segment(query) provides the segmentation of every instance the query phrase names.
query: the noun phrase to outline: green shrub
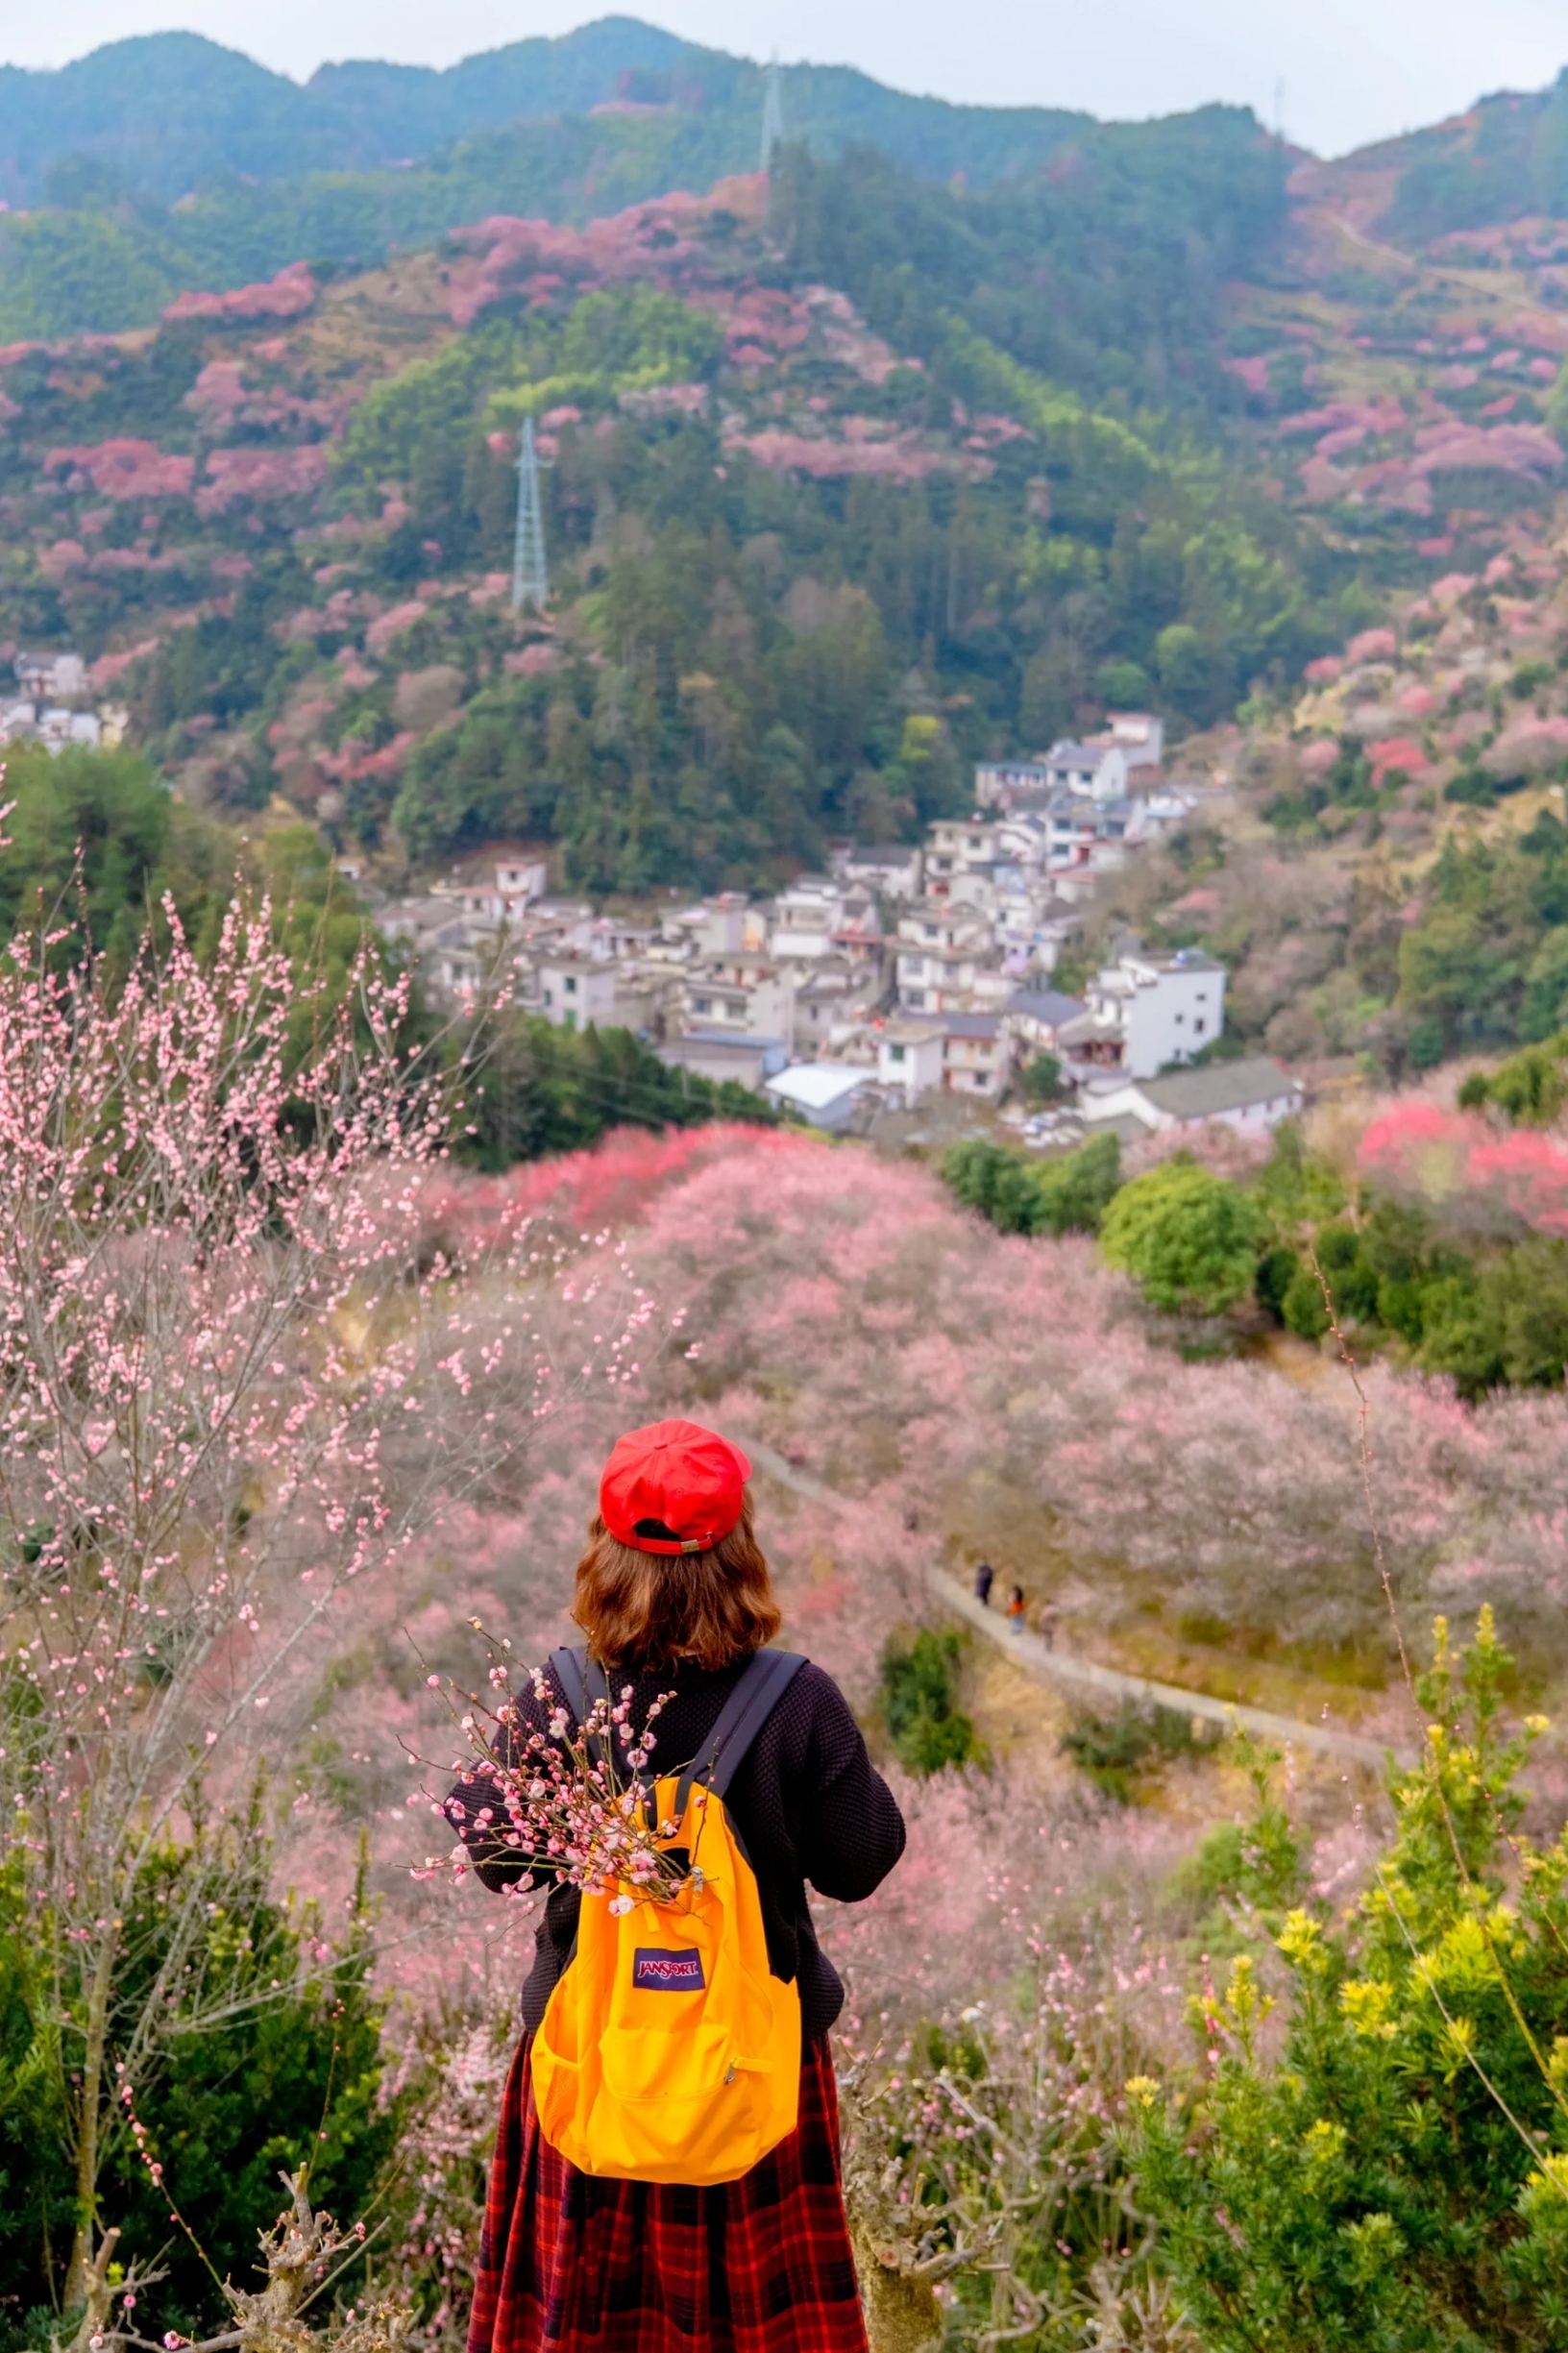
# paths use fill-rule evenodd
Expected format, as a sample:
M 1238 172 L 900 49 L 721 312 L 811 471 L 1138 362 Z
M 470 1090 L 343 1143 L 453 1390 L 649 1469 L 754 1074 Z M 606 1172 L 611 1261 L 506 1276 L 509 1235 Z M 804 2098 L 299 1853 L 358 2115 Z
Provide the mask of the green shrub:
M 1360 1898 L 1344 1912 L 1304 1885 L 1287 1846 L 1277 1846 L 1272 1900 L 1291 1906 L 1272 1933 L 1288 1977 L 1283 2047 L 1261 2032 L 1269 2004 L 1249 1952 L 1234 1960 L 1223 1995 L 1207 1988 L 1192 2004 L 1199 2064 L 1190 2087 L 1172 2093 L 1135 2077 L 1129 2154 L 1188 2326 L 1208 2353 L 1544 2353 L 1568 2341 L 1568 1836 L 1543 1849 L 1521 1836 L 1515 1777 L 1536 1724 L 1514 1739 L 1504 1734 L 1500 1697 L 1510 1664 L 1484 1611 L 1469 1654 L 1454 1651 L 1439 1620 L 1434 1665 L 1417 1688 L 1433 1733 L 1417 1767 L 1391 1775 L 1397 1836 Z M 1207 1859 L 1217 1890 L 1232 1855 L 1215 1847 Z
M 280 1904 L 269 1892 L 272 1851 L 254 1826 L 235 1832 L 226 1890 L 178 1984 L 191 2022 L 169 2039 L 161 2066 L 141 2074 L 131 2037 L 140 2005 L 167 1963 L 190 1872 L 211 1873 L 211 1832 L 194 1845 L 166 1844 L 149 1858 L 117 1971 L 110 2065 L 132 2060 L 136 2111 L 175 2205 L 188 2218 L 218 2277 L 254 2287 L 257 2234 L 277 2217 L 282 2197 L 278 2174 L 309 2160 L 316 2197 L 348 2222 L 364 2210 L 399 2136 L 403 2104 L 381 2101 L 383 2004 L 369 1990 L 373 1948 L 362 1885 L 344 1929 L 327 1932 L 313 1907 Z M 73 2013 L 73 1992 L 42 1981 L 15 1875 L 0 1879 L 0 2344 L 45 2342 L 77 2218 L 71 2152 L 70 2075 L 81 2043 L 60 2025 L 60 1995 Z M 157 2305 L 161 2324 L 197 2336 L 228 2316 L 212 2278 L 126 2139 L 110 2149 L 99 2186 L 102 2222 L 121 2226 L 120 2258 L 163 2270 Z
M 1134 1777 L 1148 1765 L 1218 1744 L 1217 1727 L 1213 1740 L 1195 1737 L 1190 1718 L 1173 1709 L 1128 1701 L 1111 1716 L 1084 1715 L 1062 1736 L 1061 1750 L 1104 1791 L 1124 1804 L 1130 1801 Z
M 1419 1360 L 1426 1369 L 1451 1376 L 1462 1395 L 1473 1399 L 1499 1385 L 1559 1386 L 1568 1360 L 1568 1240 L 1533 1234 L 1475 1265 L 1446 1274 L 1427 1290 L 1422 1299 L 1423 1332 Z
M 943 1162 L 943 1177 L 961 1201 L 979 1212 L 1003 1232 L 1018 1234 L 1097 1232 L 1106 1210 L 1120 1185 L 1119 1141 L 1113 1134 L 1092 1139 L 1059 1158 L 1036 1163 L 983 1140 L 968 1140 L 949 1149 Z
M 1097 1234 L 1121 1183 L 1119 1140 L 1113 1134 L 1093 1138 L 1059 1159 L 1043 1163 L 1033 1171 L 1036 1194 L 1040 1204 L 1040 1229 L 1059 1235 L 1071 1231 Z
M 940 1633 L 926 1628 L 916 1634 L 913 1643 L 890 1642 L 881 1661 L 881 1694 L 884 1718 L 894 1752 L 906 1770 L 925 1777 L 948 1766 L 984 1761 L 985 1752 L 969 1718 L 955 1707 L 954 1701 L 963 1639 L 950 1630 Z
M 1019 1080 L 1020 1090 L 1030 1102 L 1050 1103 L 1059 1100 L 1063 1092 L 1061 1061 L 1054 1055 L 1042 1052 L 1035 1057 L 1022 1070 Z
M 1262 1307 L 1278 1322 L 1285 1321 L 1285 1303 L 1301 1266 L 1300 1257 L 1294 1249 L 1282 1245 L 1264 1252 L 1259 1261 L 1254 1282 L 1255 1294 Z
M 1110 1203 L 1101 1227 L 1101 1246 L 1108 1262 L 1131 1274 L 1154 1307 L 1214 1315 L 1237 1304 L 1254 1287 L 1261 1220 L 1253 1203 L 1237 1185 L 1181 1157 L 1128 1182 Z
M 1568 1030 L 1518 1050 L 1489 1074 L 1477 1072 L 1465 1079 L 1458 1095 L 1462 1108 L 1481 1108 L 1490 1103 L 1504 1111 L 1515 1124 L 1548 1126 L 1556 1122 L 1568 1101 Z

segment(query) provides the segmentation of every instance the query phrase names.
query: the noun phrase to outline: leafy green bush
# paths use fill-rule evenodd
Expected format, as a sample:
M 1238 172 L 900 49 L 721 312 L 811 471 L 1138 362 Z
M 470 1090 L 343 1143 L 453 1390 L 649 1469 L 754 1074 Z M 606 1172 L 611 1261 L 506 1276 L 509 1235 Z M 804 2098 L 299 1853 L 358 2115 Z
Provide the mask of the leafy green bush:
M 722 1118 L 757 1126 L 777 1126 L 780 1115 L 766 1099 L 735 1081 L 715 1081 L 667 1065 L 629 1029 L 608 1027 L 571 1033 L 539 1017 L 504 1011 L 486 1019 L 474 1037 L 472 1072 L 464 1089 L 463 1131 L 454 1147 L 458 1158 L 486 1171 L 500 1171 L 517 1162 L 593 1145 L 613 1127 L 684 1128 Z
M 1092 1138 L 1060 1159 L 1042 1162 L 1035 1171 L 1035 1193 L 1041 1210 L 1038 1229 L 1059 1235 L 1071 1231 L 1097 1234 L 1121 1183 L 1119 1140 L 1114 1134 Z
M 1462 1108 L 1499 1107 L 1515 1124 L 1548 1126 L 1556 1121 L 1568 1100 L 1568 1029 L 1515 1052 L 1490 1073 L 1473 1072 L 1461 1086 L 1458 1100 Z
M 1459 1051 L 1489 1050 L 1546 1040 L 1568 1024 L 1568 826 L 1545 810 L 1524 833 L 1497 842 L 1446 840 L 1428 879 L 1421 912 L 1401 933 L 1397 951 L 1398 1007 L 1413 1060 L 1416 1031 L 1423 1034 L 1422 1055 L 1432 1062 Z
M 1423 1297 L 1420 1360 L 1427 1369 L 1451 1376 L 1462 1394 L 1472 1399 L 1499 1385 L 1559 1386 L 1568 1364 L 1568 1240 L 1533 1234 L 1469 1267 L 1443 1277 Z
M 1054 1054 L 1042 1052 L 1032 1059 L 1019 1075 L 1020 1090 L 1029 1101 L 1048 1104 L 1058 1100 L 1064 1092 L 1061 1062 Z
M 1019 1234 L 1096 1232 L 1120 1181 L 1119 1142 L 1113 1134 L 1095 1138 L 1058 1158 L 1036 1163 L 981 1139 L 970 1139 L 949 1149 L 943 1162 L 943 1178 L 965 1205 L 977 1210 L 1003 1232 Z
M 894 1753 L 908 1771 L 925 1777 L 948 1766 L 984 1761 L 985 1753 L 970 1719 L 955 1707 L 954 1697 L 963 1643 L 957 1632 L 918 1631 L 913 1643 L 890 1642 L 881 1660 L 882 1709 Z
M 1215 1745 L 1220 1736 L 1217 1728 L 1213 1741 L 1195 1736 L 1190 1718 L 1169 1707 L 1126 1702 L 1111 1716 L 1083 1715 L 1063 1736 L 1060 1749 L 1103 1790 L 1122 1803 L 1130 1802 L 1135 1775 L 1153 1763 Z
M 1298 1252 L 1282 1243 L 1263 1252 L 1259 1260 L 1254 1281 L 1254 1292 L 1261 1306 L 1279 1322 L 1285 1322 L 1285 1304 L 1300 1270 L 1301 1262 Z
M 1101 1228 L 1101 1247 L 1108 1262 L 1131 1274 L 1154 1306 L 1166 1311 L 1216 1314 L 1235 1305 L 1252 1289 L 1256 1274 L 1260 1222 L 1256 1207 L 1238 1186 L 1180 1156 L 1124 1185 L 1108 1207 Z
M 272 1851 L 254 1820 L 229 1836 L 226 1900 L 212 1911 L 197 1950 L 183 1961 L 173 1943 L 183 1934 L 187 1877 L 212 1872 L 211 1831 L 188 1845 L 165 1844 L 149 1857 L 116 1976 L 110 2066 L 126 2059 L 151 2152 L 163 2167 L 168 2199 L 152 2183 L 127 2133 L 110 2151 L 99 2185 L 102 2220 L 121 2226 L 120 2259 L 163 2268 L 158 2310 L 193 2336 L 228 2315 L 207 2265 L 170 2219 L 169 2198 L 187 2216 L 217 2276 L 253 2286 L 257 2236 L 281 2207 L 279 2171 L 309 2161 L 316 2198 L 349 2220 L 364 2209 L 400 2135 L 401 2103 L 381 2103 L 383 2005 L 369 1989 L 373 1941 L 362 1885 L 344 1928 L 329 1932 L 312 1906 L 281 1904 L 269 1892 Z M 76 2222 L 71 2110 L 79 1990 L 43 1980 L 14 1875 L 0 1879 L 0 2342 L 18 2345 L 46 2340 Z M 137 2013 L 173 1959 L 175 1994 L 190 2022 L 173 2037 L 163 2071 L 139 2079 L 134 2037 Z
M 1560 2349 L 1568 2322 L 1568 1837 L 1543 1849 L 1521 1836 L 1515 1777 L 1538 1722 L 1507 1738 L 1500 1700 L 1509 1662 L 1484 1611 L 1469 1653 L 1454 1651 L 1439 1620 L 1434 1662 L 1418 1690 L 1433 1730 L 1419 1766 L 1390 1777 L 1398 1833 L 1368 1890 L 1343 1914 L 1309 1891 L 1298 1867 L 1276 1875 L 1291 1908 L 1274 1938 L 1287 1973 L 1286 2034 L 1276 2061 L 1260 2030 L 1270 2006 L 1251 1954 L 1236 1958 L 1224 1995 L 1206 1992 L 1193 2004 L 1200 2080 L 1172 2095 L 1144 2077 L 1130 2083 L 1139 2194 L 1198 2340 L 1214 2353 L 1428 2353 L 1428 2348 Z
M 88 930 L 98 950 L 128 962 L 150 913 L 172 891 L 182 918 L 193 931 L 200 926 L 212 878 L 209 832 L 179 806 L 140 753 L 66 748 L 54 759 L 41 749 L 18 747 L 8 752 L 4 798 L 14 804 L 4 827 L 12 843 L 0 862 L 0 936 L 9 939 L 21 922 L 57 917 L 62 906 L 77 914 L 77 873 L 85 890 Z

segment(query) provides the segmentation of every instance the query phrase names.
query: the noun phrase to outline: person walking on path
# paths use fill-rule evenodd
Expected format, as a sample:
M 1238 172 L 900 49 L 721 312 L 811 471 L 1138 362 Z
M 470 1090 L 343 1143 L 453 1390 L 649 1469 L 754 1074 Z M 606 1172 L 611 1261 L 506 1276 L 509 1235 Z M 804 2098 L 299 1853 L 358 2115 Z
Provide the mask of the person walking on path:
M 1012 1588 L 1007 1613 L 1011 1633 L 1021 1634 L 1025 1628 L 1025 1595 L 1021 1585 L 1015 1583 Z
M 982 1605 L 989 1607 L 991 1594 L 994 1580 L 994 1572 L 991 1562 L 982 1560 L 974 1572 L 974 1594 Z
M 562 1883 L 550 1891 L 522 2003 L 523 2033 L 502 2099 L 476 2280 L 467 2353 L 866 2353 L 867 2342 L 844 2203 L 835 2084 L 827 2036 L 845 1998 L 841 1980 L 817 1942 L 806 1887 L 841 1902 L 867 1899 L 901 1857 L 906 1831 L 837 1684 L 816 1665 L 767 1650 L 782 1620 L 753 1524 L 747 1458 L 726 1440 L 687 1421 L 666 1421 L 625 1434 L 611 1453 L 576 1575 L 572 1615 L 588 1639 L 586 1654 L 558 1653 L 545 1671 L 542 1699 L 526 1683 L 497 1748 L 572 1717 L 597 1671 L 608 1671 L 618 1699 L 629 1687 L 633 1733 L 667 1693 L 653 1727 L 661 1776 L 721 1745 L 747 1701 L 725 1707 L 742 1683 L 780 1690 L 723 1788 L 723 1811 L 755 1875 L 771 1977 L 797 1990 L 801 2039 L 796 2127 L 739 2178 L 690 2186 L 580 2171 L 543 2138 L 532 2060 L 551 1997 L 576 1959 L 583 1893 Z M 481 1766 L 453 1785 L 446 1805 L 480 1881 L 495 1892 L 549 1877 L 509 1853 L 496 1826 L 507 1820 L 501 1783 Z M 691 1954 L 637 1950 L 635 1972 L 686 1968 Z M 672 2033 L 672 2069 L 688 2064 L 684 2038 Z
M 1047 1652 L 1053 1651 L 1059 1618 L 1058 1607 L 1053 1604 L 1047 1605 L 1041 1615 L 1040 1627 L 1041 1634 Z

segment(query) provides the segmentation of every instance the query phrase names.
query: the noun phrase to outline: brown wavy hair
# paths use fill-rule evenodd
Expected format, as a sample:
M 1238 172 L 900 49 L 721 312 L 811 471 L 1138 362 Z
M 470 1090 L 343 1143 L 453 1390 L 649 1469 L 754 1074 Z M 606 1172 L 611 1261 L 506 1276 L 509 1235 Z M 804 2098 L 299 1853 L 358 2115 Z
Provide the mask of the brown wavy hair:
M 631 1549 L 609 1534 L 599 1513 L 590 1521 L 588 1544 L 576 1566 L 572 1616 L 587 1636 L 591 1654 L 603 1667 L 669 1668 L 685 1661 L 714 1671 L 765 1646 L 777 1632 L 782 1621 L 768 1564 L 754 1534 L 752 1502 L 747 1489 L 737 1525 L 712 1549 L 692 1555 L 659 1556 Z

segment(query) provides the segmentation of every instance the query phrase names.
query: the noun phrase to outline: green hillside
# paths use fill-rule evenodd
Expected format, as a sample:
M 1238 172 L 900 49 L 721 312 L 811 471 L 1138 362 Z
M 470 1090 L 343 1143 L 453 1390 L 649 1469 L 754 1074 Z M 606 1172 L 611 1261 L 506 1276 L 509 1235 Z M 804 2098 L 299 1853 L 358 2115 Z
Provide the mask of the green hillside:
M 197 805 L 254 813 L 280 799 L 389 881 L 502 837 L 554 841 L 568 880 L 598 890 L 765 882 L 821 858 L 835 833 L 892 840 L 964 801 L 972 762 L 1094 724 L 1109 705 L 1154 701 L 1180 733 L 1292 708 L 1305 669 L 1460 560 L 1483 569 L 1519 532 L 1541 531 L 1560 473 L 1559 323 L 1539 254 L 1460 270 L 1372 244 L 1353 221 L 1395 184 L 1364 161 L 1303 168 L 1241 109 L 1119 126 L 926 107 L 844 74 L 808 77 L 823 107 L 865 100 L 935 136 L 989 124 L 996 165 L 1018 124 L 1058 142 L 1046 167 L 953 184 L 870 144 L 791 137 L 768 178 L 747 170 L 760 105 L 756 69 L 723 59 L 701 89 L 627 51 L 666 37 L 612 21 L 537 51 L 574 102 L 613 68 L 627 108 L 476 133 L 412 165 L 216 184 L 169 207 L 98 197 L 0 217 L 1 637 L 75 647 L 129 712 L 130 732 Z M 527 415 L 541 433 L 552 594 L 549 626 L 508 607 L 516 432 Z M 372 120 L 453 124 L 473 79 L 347 67 L 317 81 Z M 204 43 L 129 45 L 137 72 L 170 56 L 206 72 Z
M 0 67 L 0 194 L 15 205 L 125 201 L 163 208 L 189 195 L 238 181 L 296 181 L 323 171 L 397 169 L 518 124 L 592 123 L 583 135 L 616 147 L 635 126 L 658 153 L 712 178 L 757 162 L 764 72 L 755 62 L 685 42 L 630 17 L 608 17 L 556 39 L 530 38 L 439 71 L 372 62 L 326 65 L 304 87 L 198 36 L 169 33 L 114 42 L 54 73 Z M 850 142 L 873 142 L 914 171 L 943 179 L 959 172 L 977 184 L 1037 168 L 1088 116 L 1052 109 L 963 107 L 892 90 L 851 68 L 794 65 L 780 71 L 787 127 L 831 152 Z
M 1568 71 L 1567 67 L 1551 89 L 1537 93 L 1507 93 L 1487 98 L 1455 120 L 1383 152 L 1399 165 L 1397 191 L 1381 223 L 1389 233 L 1415 243 L 1454 232 L 1536 215 L 1555 216 L 1568 212 Z
M 256 810 L 276 794 L 390 873 L 519 833 L 559 841 L 569 876 L 597 888 L 759 880 L 819 860 L 834 832 L 893 839 L 964 800 L 974 758 L 1055 734 L 1114 701 L 1158 695 L 1174 723 L 1212 723 L 1261 677 L 1282 686 L 1364 612 L 1356 574 L 1222 453 L 1236 393 L 1213 355 L 1224 343 L 1223 275 L 1281 233 L 1281 159 L 1245 115 L 1086 135 L 1071 173 L 981 197 L 934 189 L 865 151 L 821 162 L 792 145 L 769 185 L 754 177 L 571 230 L 488 219 L 380 272 L 290 277 L 222 310 L 210 301 L 118 345 L 18 354 L 5 368 L 0 485 L 12 524 L 0 576 L 0 634 L 73 644 L 129 699 L 134 733 L 199 802 Z M 549 636 L 506 605 L 516 429 L 527 413 L 541 426 L 554 597 Z M 104 299 L 118 299 L 118 224 L 95 215 Z M 48 216 L 17 224 L 17 247 L 47 237 Z

